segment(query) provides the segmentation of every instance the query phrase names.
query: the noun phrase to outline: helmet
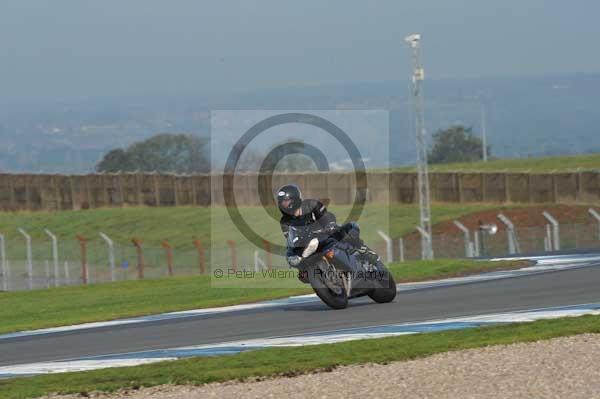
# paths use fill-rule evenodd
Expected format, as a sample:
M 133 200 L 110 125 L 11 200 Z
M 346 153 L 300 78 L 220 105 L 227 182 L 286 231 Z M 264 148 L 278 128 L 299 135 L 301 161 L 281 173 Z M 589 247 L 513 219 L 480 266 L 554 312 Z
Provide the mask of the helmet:
M 279 208 L 281 212 L 289 215 L 293 215 L 296 210 L 300 207 L 302 202 L 302 198 L 300 189 L 296 185 L 292 184 L 282 186 L 278 191 L 277 196 L 277 203 Z

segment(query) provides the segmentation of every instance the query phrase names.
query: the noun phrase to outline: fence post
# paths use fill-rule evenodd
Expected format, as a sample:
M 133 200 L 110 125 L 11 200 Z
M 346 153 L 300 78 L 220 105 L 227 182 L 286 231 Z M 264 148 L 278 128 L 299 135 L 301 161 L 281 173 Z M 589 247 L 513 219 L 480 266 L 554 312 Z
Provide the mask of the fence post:
M 403 238 L 399 238 L 398 242 L 399 246 L 399 258 L 400 262 L 404 262 L 405 261 L 404 252 L 404 245 Z
M 520 253 L 520 248 L 514 227 L 514 224 L 504 215 L 500 213 L 497 216 L 507 228 L 508 244 L 508 250 L 510 254 Z
M 142 188 L 144 175 L 138 170 L 134 171 L 136 172 L 132 172 L 135 174 L 136 190 L 136 194 L 137 204 L 140 206 L 144 205 L 144 200 Z
M 83 284 L 86 285 L 88 284 L 89 274 L 88 276 L 87 254 L 87 239 L 80 235 L 75 236 L 80 243 L 81 253 L 82 278 Z
M 59 268 L 58 249 L 57 238 L 52 232 L 47 229 L 44 229 L 45 234 L 49 236 L 51 238 L 52 242 L 52 253 L 54 273 L 54 285 L 56 288 L 59 284 L 58 285 L 59 272 Z
M 551 236 L 550 225 L 548 224 L 546 224 L 546 235 L 544 238 L 544 251 L 547 252 L 551 251 L 552 250 L 551 245 Z
M 46 280 L 46 288 L 50 288 L 50 279 L 49 264 L 48 260 L 45 260 L 44 263 L 45 274 Z
M 65 260 L 64 265 L 65 278 L 67 285 L 70 281 L 69 264 L 67 260 L 66 262 Z
M 173 275 L 173 261 L 172 246 L 166 240 L 161 243 L 161 246 L 165 249 L 168 271 L 169 276 L 172 277 Z
M 6 262 L 6 273 L 7 285 L 7 289 L 5 290 L 9 291 L 11 287 L 10 281 L 11 279 L 11 271 L 10 262 L 8 259 Z
M 557 220 L 548 212 L 547 211 L 543 211 L 543 216 L 552 224 L 553 228 L 553 242 L 552 244 L 553 250 L 557 251 L 560 250 L 560 235 L 559 224 Z
M 462 180 L 462 174 L 458 173 L 459 172 L 454 172 L 455 175 L 457 180 L 458 196 L 458 202 L 461 203 L 464 201 L 463 187 Z
M 115 263 L 114 244 L 113 240 L 104 233 L 100 232 L 99 234 L 102 239 L 106 242 L 108 248 L 109 264 L 111 276 L 111 281 L 115 281 L 116 279 L 115 270 Z
M 126 201 L 124 196 L 123 183 L 123 176 L 120 170 L 116 175 L 118 177 L 116 177 L 118 184 L 119 195 L 120 201 L 120 207 L 124 207 L 126 205 Z
M 178 183 L 178 178 L 177 180 L 178 175 L 172 175 L 171 178 L 173 191 L 174 199 L 174 203 L 176 207 L 179 206 L 180 201 L 179 190 L 180 185 Z
M 2 273 L 3 281 L 2 290 L 4 291 L 8 291 L 8 270 L 6 258 L 5 242 L 5 238 L 3 234 L 0 234 L 0 262 Z
M 260 259 L 260 255 L 258 250 L 255 250 L 254 253 L 254 270 L 255 272 L 259 272 L 259 270 L 263 270 L 266 266 L 265 262 Z
M 9 189 L 10 199 L 10 210 L 17 210 L 17 205 L 15 195 L 14 184 L 13 180 L 15 177 L 15 175 L 9 175 L 8 180 L 9 186 L 8 191 Z
M 421 234 L 421 245 L 422 259 L 425 260 L 433 260 L 434 258 L 434 252 L 432 248 L 430 256 L 427 255 L 429 255 L 425 245 L 425 242 L 429 241 L 431 238 L 429 234 L 420 226 L 416 226 L 417 231 Z
M 144 278 L 144 263 L 142 247 L 142 241 L 136 238 L 132 238 L 132 242 L 136 248 L 137 255 L 137 259 L 138 279 L 143 280 Z
M 160 195 L 160 185 L 158 173 L 156 170 L 152 173 L 153 184 L 154 188 L 155 206 L 160 208 L 160 200 L 161 202 Z
M 265 254 L 267 270 L 272 270 L 272 258 L 270 248 L 270 242 L 267 240 L 263 239 L 263 246 Z
M 552 229 L 550 224 L 546 224 L 546 236 L 547 238 L 549 251 L 552 251 L 554 248 L 552 234 Z
M 594 218 L 597 221 L 598 225 L 598 238 L 600 241 L 600 215 L 595 209 L 591 208 L 589 208 L 588 211 Z
M 460 229 L 463 233 L 464 234 L 464 238 L 465 256 L 468 257 L 473 257 L 472 248 L 470 237 L 470 231 L 460 222 L 456 220 L 452 221 L 456 227 Z
M 204 274 L 205 272 L 205 254 L 203 246 L 201 241 L 197 239 L 193 241 L 195 247 L 196 247 L 198 254 L 198 258 L 200 274 Z
M 393 256 L 392 239 L 382 231 L 378 230 L 377 232 L 380 236 L 385 241 L 386 245 L 386 252 L 387 262 L 389 263 L 393 262 Z
M 28 288 L 31 290 L 33 287 L 33 267 L 31 242 L 31 238 L 23 228 L 18 228 L 18 232 L 25 238 L 26 242 L 27 269 L 28 281 Z
M 232 270 L 233 268 L 234 273 L 237 272 L 237 260 L 236 245 L 234 241 L 232 240 L 227 240 L 227 244 L 230 248 L 230 253 L 232 265 Z

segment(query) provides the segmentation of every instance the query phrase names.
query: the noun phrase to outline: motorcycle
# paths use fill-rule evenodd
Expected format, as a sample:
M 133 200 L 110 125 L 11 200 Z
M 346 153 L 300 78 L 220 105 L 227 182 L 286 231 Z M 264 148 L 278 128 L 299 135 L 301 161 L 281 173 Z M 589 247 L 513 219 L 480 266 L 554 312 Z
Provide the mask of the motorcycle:
M 325 233 L 321 230 L 316 230 L 309 226 L 290 226 L 287 239 L 289 246 L 301 252 L 301 260 L 297 267 L 301 276 L 305 276 L 305 280 L 310 284 L 317 295 L 325 304 L 334 309 L 343 309 L 347 307 L 349 299 L 367 295 L 377 303 L 385 303 L 393 301 L 396 296 L 396 284 L 391 274 L 378 257 L 374 264 L 365 261 L 361 255 L 355 251 L 345 251 L 337 248 L 331 234 Z

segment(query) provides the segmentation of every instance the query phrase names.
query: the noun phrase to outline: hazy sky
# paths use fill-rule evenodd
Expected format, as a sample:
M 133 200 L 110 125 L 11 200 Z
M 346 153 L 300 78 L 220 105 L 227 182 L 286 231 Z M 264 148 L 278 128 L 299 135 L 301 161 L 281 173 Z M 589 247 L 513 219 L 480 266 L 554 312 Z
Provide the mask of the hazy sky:
M 400 0 L 380 1 L 266 0 L 244 1 L 217 0 L 0 0 L 0 98 L 61 98 L 188 92 L 192 93 L 341 82 L 404 79 L 408 76 L 408 51 L 403 41 L 404 36 L 413 32 L 422 32 L 426 75 L 433 78 L 515 75 L 542 75 L 578 72 L 600 72 L 600 22 L 600 2 L 595 0 L 494 0 Z

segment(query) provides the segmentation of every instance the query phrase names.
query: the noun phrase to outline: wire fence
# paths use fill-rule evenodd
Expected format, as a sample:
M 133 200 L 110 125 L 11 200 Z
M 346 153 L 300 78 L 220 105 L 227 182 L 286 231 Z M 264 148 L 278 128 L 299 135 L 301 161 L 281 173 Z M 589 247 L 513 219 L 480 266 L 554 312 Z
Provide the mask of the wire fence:
M 131 242 L 113 242 L 112 246 L 100 239 L 88 240 L 57 240 L 55 249 L 52 240 L 34 240 L 29 247 L 26 239 L 5 239 L 0 235 L 0 291 L 14 291 L 47 288 L 70 285 L 93 284 L 105 282 L 162 278 L 184 275 L 209 275 L 215 268 L 237 270 L 279 269 L 288 267 L 284 258 L 270 253 L 267 247 L 259 248 L 248 242 L 204 243 L 196 239 L 185 245 L 173 246 L 166 241 L 159 245 L 147 245 L 133 238 Z M 498 257 L 514 254 L 540 253 L 559 250 L 588 249 L 600 249 L 600 226 L 595 223 L 585 224 L 562 224 L 556 229 L 549 225 L 533 227 L 515 227 L 514 231 L 501 230 L 492 235 L 480 230 L 470 231 L 467 237 L 464 233 L 436 235 L 432 237 L 435 258 Z M 422 259 L 421 239 L 417 236 L 410 235 L 404 238 L 384 239 L 368 244 L 379 253 L 385 262 L 397 262 Z
M 511 252 L 511 234 L 509 230 L 501 230 L 492 235 L 480 230 L 471 231 L 468 240 L 463 233 L 436 235 L 432 235 L 432 242 L 435 258 L 495 257 L 500 257 L 509 255 L 542 253 L 560 250 L 591 249 L 600 249 L 600 233 L 598 224 L 560 224 L 557 238 L 558 247 L 554 247 L 555 239 L 555 233 L 550 225 L 531 227 L 516 227 L 512 233 L 515 247 Z M 393 249 L 393 260 L 400 260 L 401 251 L 405 260 L 412 260 L 421 259 L 421 241 L 419 237 L 413 237 L 402 240 L 403 246 L 403 252 L 400 247 L 400 240 L 396 240 Z
M 192 246 L 181 248 L 141 244 L 139 248 L 132 243 L 113 243 L 111 251 L 108 245 L 100 240 L 79 241 L 75 240 L 58 241 L 56 255 L 54 253 L 51 242 L 33 241 L 29 249 L 26 240 L 11 239 L 4 241 L 4 250 L 0 249 L 0 290 L 11 291 L 54 287 L 68 285 L 91 284 L 114 281 L 121 281 L 137 279 L 152 279 L 180 275 L 200 274 L 203 270 L 199 266 L 205 267 L 206 259 L 199 255 L 199 249 Z

